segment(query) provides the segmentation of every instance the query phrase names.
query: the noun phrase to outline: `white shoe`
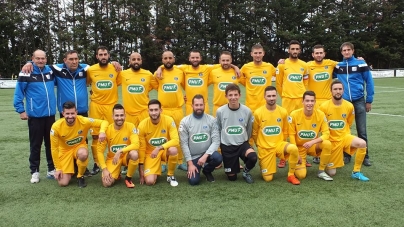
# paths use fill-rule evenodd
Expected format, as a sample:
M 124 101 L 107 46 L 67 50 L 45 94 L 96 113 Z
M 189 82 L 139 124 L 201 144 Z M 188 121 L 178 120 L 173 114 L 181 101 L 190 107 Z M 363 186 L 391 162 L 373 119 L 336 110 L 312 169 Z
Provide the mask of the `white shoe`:
M 174 187 L 178 186 L 178 183 L 175 177 L 173 176 L 167 176 L 167 182 L 171 184 L 170 185 Z
M 333 177 L 332 179 L 327 173 L 323 172 L 319 173 L 318 176 L 319 178 L 324 180 L 327 181 L 333 181 Z
M 51 179 L 56 179 L 54 177 L 55 171 L 56 173 L 55 168 L 54 170 L 48 171 L 47 174 L 46 178 Z
M 38 183 L 40 181 L 39 176 L 40 175 L 39 172 L 36 172 L 32 174 L 32 177 L 30 181 L 32 183 Z

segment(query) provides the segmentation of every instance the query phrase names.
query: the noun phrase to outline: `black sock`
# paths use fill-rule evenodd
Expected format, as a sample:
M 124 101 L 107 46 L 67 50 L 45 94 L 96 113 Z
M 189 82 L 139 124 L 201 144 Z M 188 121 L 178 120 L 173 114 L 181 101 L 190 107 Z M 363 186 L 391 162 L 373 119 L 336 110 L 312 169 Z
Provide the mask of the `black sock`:
M 249 172 L 252 168 L 254 168 L 255 165 L 257 161 L 257 154 L 254 152 L 252 152 L 248 154 L 246 158 L 248 159 L 246 161 L 245 164 L 244 172 L 247 172 L 245 173 Z
M 125 180 L 130 181 L 132 180 L 132 177 L 130 177 L 126 176 L 125 179 Z

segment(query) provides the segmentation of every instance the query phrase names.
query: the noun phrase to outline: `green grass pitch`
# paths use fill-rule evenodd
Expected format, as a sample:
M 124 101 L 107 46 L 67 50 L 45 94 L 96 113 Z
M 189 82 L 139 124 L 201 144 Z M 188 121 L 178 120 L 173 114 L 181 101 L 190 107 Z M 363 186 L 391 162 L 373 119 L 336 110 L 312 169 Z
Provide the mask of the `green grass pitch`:
M 203 180 L 199 186 L 189 186 L 184 171 L 176 170 L 179 187 L 170 187 L 162 176 L 156 185 L 151 187 L 140 185 L 137 173 L 134 178 L 136 188 L 132 190 L 126 188 L 123 182 L 119 181 L 111 188 L 102 188 L 100 174 L 87 179 L 88 186 L 83 189 L 78 188 L 76 182 L 72 180 L 70 186 L 63 188 L 58 187 L 56 181 L 46 179 L 46 162 L 44 152 L 41 157 L 41 181 L 37 184 L 31 184 L 28 164 L 29 148 L 27 122 L 20 120 L 12 105 L 14 90 L 0 90 L 0 205 L 0 226 L 229 226 L 403 226 L 404 182 L 400 171 L 403 161 L 404 90 L 404 78 L 375 79 L 375 98 L 372 111 L 368 116 L 368 131 L 370 155 L 372 163 L 372 167 L 362 167 L 363 173 L 371 179 L 366 183 L 351 179 L 352 162 L 343 168 L 338 170 L 333 182 L 325 182 L 316 177 L 316 165 L 308 169 L 308 177 L 301 181 L 301 186 L 294 186 L 286 182 L 287 169 L 279 169 L 271 183 L 265 183 L 261 178 L 258 166 L 251 172 L 256 182 L 252 185 L 246 184 L 239 174 L 237 182 L 228 182 L 222 168 L 214 172 L 217 181 L 211 184 Z M 150 97 L 156 97 L 154 92 Z

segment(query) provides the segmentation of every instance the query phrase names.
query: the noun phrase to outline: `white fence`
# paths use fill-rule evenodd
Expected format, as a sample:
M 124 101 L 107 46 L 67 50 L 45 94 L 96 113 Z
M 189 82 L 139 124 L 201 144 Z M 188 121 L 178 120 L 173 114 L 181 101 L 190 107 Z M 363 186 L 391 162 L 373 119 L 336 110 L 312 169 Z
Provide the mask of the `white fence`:
M 376 69 L 371 72 L 373 78 L 379 78 L 396 77 L 404 77 L 404 69 Z

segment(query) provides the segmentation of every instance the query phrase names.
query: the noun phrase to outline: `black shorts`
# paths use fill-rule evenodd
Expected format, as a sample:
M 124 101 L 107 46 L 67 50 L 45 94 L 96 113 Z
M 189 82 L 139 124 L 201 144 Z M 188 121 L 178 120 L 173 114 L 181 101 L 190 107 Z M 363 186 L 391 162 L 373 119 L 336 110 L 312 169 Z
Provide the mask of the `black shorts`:
M 247 140 L 243 144 L 239 145 L 232 145 L 228 146 L 223 144 L 220 144 L 220 146 L 222 154 L 225 173 L 229 174 L 230 173 L 234 174 L 235 173 L 239 173 L 240 171 L 240 165 L 239 158 L 241 158 L 244 162 L 245 164 L 246 160 L 246 159 L 245 155 L 248 149 L 252 149 L 252 148 Z

